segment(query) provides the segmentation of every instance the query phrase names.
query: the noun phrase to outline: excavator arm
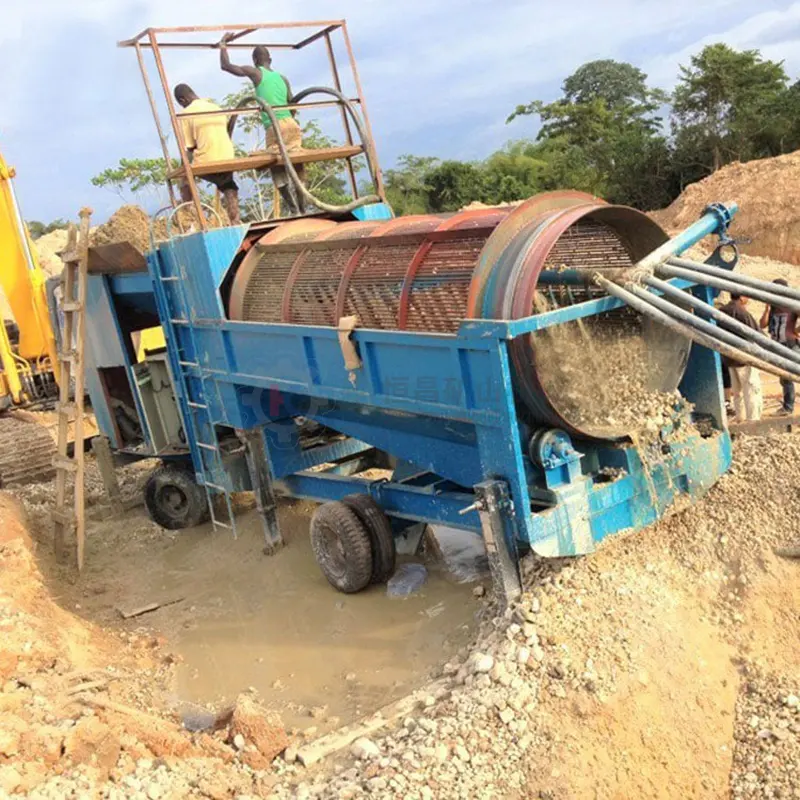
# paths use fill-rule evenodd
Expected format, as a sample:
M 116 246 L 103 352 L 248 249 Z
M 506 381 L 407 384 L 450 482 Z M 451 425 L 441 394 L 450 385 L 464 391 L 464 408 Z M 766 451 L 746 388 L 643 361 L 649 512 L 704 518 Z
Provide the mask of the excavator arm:
M 40 267 L 19 207 L 13 185 L 14 170 L 10 168 L 0 153 L 0 286 L 5 296 L 19 331 L 19 341 L 15 352 L 5 330 L 0 335 L 0 362 L 2 366 L 6 395 L 10 395 L 11 404 L 20 405 L 31 399 L 25 394 L 25 377 L 41 371 L 55 372 L 57 360 L 56 345 L 48 313 L 45 283 L 46 277 Z M 5 405 L 10 405 L 6 396 Z

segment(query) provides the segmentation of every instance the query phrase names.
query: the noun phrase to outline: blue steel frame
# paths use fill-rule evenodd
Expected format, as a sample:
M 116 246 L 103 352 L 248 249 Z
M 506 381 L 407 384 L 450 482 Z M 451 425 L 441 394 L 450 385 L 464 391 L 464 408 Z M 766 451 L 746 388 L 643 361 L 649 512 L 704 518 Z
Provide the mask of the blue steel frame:
M 346 370 L 337 330 L 323 327 L 227 321 L 219 287 L 242 242 L 245 228 L 229 228 L 175 238 L 147 255 L 151 298 L 164 327 L 172 373 L 179 377 L 174 390 L 185 421 L 194 413 L 203 440 L 211 442 L 210 426 L 261 431 L 271 477 L 278 493 L 326 502 L 356 492 L 369 492 L 400 527 L 411 522 L 441 523 L 479 533 L 482 524 L 476 509 L 461 513 L 475 501 L 473 486 L 491 479 L 506 483 L 511 501 L 510 530 L 517 543 L 548 556 L 589 553 L 602 538 L 622 529 L 641 528 L 658 519 L 679 493 L 693 498 L 707 489 L 731 464 L 730 440 L 726 428 L 718 353 L 694 345 L 681 387 L 682 394 L 714 422 L 715 434 L 704 437 L 694 432 L 649 464 L 633 445 L 575 442 L 575 451 L 538 468 L 525 452 L 533 430 L 521 422 L 516 411 L 508 342 L 550 326 L 619 308 L 622 302 L 606 297 L 516 321 L 465 320 L 455 335 L 360 329 L 351 334 L 363 365 L 357 370 Z M 232 491 L 250 488 L 243 470 L 229 469 L 200 452 L 192 426 L 186 426 L 190 454 L 198 482 Z M 390 454 L 401 462 L 392 481 L 348 477 L 340 466 L 320 471 L 311 469 L 369 452 L 374 448 Z M 341 440 L 304 451 L 292 419 L 297 416 L 314 419 L 346 436 Z M 719 217 L 710 213 L 678 238 L 677 253 L 711 232 L 725 233 Z M 105 279 L 108 292 L 129 300 L 144 292 L 144 275 Z M 703 287 L 691 287 L 694 293 L 711 303 L 714 294 Z M 608 481 L 606 468 L 616 468 L 617 477 Z
M 718 431 L 709 438 L 694 434 L 648 465 L 634 446 L 578 442 L 568 470 L 561 464 L 545 470 L 534 466 L 524 450 L 532 431 L 518 420 L 507 342 L 537 330 L 620 307 L 621 301 L 605 298 L 515 321 L 471 320 L 462 323 L 456 335 L 358 329 L 351 335 L 363 365 L 348 372 L 335 328 L 227 321 L 218 288 L 241 243 L 243 229 L 231 228 L 172 239 L 149 255 L 148 263 L 174 374 L 187 374 L 175 391 L 185 417 L 192 413 L 189 404 L 207 406 L 206 426 L 261 430 L 271 476 L 278 493 L 324 501 L 356 492 L 370 492 L 390 516 L 404 522 L 438 522 L 480 533 L 481 525 L 477 510 L 460 513 L 474 502 L 473 486 L 488 479 L 506 482 L 513 505 L 513 536 L 542 555 L 568 555 L 590 552 L 605 535 L 627 528 L 640 528 L 658 519 L 679 492 L 693 497 L 707 489 L 730 464 L 730 441 L 725 428 L 718 354 L 695 345 L 681 389 L 687 398 L 713 419 Z M 391 454 L 404 464 L 405 479 L 374 481 L 313 468 L 373 449 Z M 314 419 L 348 437 L 340 442 L 303 451 L 292 419 L 297 416 Z M 198 481 L 234 490 L 246 488 L 232 473 L 210 465 L 190 435 L 190 451 Z M 721 226 L 709 214 L 691 231 L 681 235 L 681 250 Z M 606 482 L 603 467 L 619 467 L 619 478 Z M 700 286 L 694 292 L 712 300 Z

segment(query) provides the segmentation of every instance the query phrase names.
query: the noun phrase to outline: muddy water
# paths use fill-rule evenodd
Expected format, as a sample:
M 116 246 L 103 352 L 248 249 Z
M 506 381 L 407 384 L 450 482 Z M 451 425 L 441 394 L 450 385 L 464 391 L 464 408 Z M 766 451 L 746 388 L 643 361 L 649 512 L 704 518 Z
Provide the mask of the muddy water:
M 183 661 L 179 668 L 176 701 L 206 703 L 227 701 L 253 686 L 267 704 L 281 711 L 286 726 L 303 730 L 314 725 L 320 732 L 370 712 L 418 687 L 428 674 L 469 640 L 479 606 L 472 594 L 472 584 L 458 582 L 481 577 L 480 540 L 470 534 L 442 535 L 442 549 L 453 570 L 429 563 L 428 580 L 419 594 L 403 599 L 386 597 L 385 586 L 376 586 L 356 595 L 343 595 L 333 590 L 323 578 L 313 559 L 308 536 L 309 505 L 283 510 L 281 519 L 287 546 L 270 558 L 261 553 L 263 542 L 259 520 L 251 511 L 240 519 L 237 541 L 225 533 L 200 532 L 178 538 L 166 552 L 158 573 L 150 576 L 154 591 L 187 596 L 170 637 Z

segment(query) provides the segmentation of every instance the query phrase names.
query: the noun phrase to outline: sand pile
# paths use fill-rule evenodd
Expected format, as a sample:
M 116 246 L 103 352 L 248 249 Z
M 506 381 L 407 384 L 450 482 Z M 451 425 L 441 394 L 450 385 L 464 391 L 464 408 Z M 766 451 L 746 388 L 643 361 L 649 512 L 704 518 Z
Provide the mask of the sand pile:
M 150 215 L 143 209 L 134 205 L 125 205 L 119 209 L 104 223 L 93 230 L 90 239 L 92 245 L 102 245 L 128 241 L 141 252 L 145 253 L 150 250 Z
M 34 246 L 37 252 L 40 266 L 49 278 L 60 275 L 63 266 L 63 262 L 59 254 L 66 248 L 68 235 L 66 229 L 58 229 L 47 234 L 34 241 Z
M 689 186 L 683 192 L 668 208 L 651 213 L 658 223 L 670 231 L 682 229 L 697 220 L 706 206 L 713 202 L 736 201 L 740 207 L 731 230 L 732 236 L 752 239 L 751 243 L 742 245 L 743 252 L 753 255 L 760 255 L 800 265 L 800 210 L 795 199 L 800 192 L 800 151 L 774 158 L 729 164 L 703 180 Z

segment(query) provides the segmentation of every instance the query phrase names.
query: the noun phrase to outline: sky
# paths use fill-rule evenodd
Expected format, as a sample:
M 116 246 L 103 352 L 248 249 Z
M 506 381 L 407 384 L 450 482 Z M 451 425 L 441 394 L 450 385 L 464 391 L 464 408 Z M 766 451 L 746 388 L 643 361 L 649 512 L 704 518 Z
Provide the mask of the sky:
M 381 164 L 386 170 L 404 153 L 462 159 L 481 159 L 511 139 L 535 136 L 536 118 L 521 118 L 507 126 L 504 119 L 521 102 L 556 99 L 563 79 L 587 60 L 606 58 L 630 61 L 645 71 L 653 85 L 671 89 L 681 65 L 706 44 L 720 41 L 741 49 L 758 47 L 765 57 L 783 61 L 792 80 L 800 74 L 800 2 L 736 0 L 572 0 L 568 3 L 534 0 L 405 0 L 396 3 L 385 0 L 239 0 L 235 4 L 190 0 L 12 0 L 4 4 L 0 40 L 0 73 L 4 95 L 0 111 L 0 152 L 17 171 L 16 188 L 26 219 L 75 218 L 82 205 L 94 208 L 96 222 L 105 219 L 123 202 L 115 192 L 91 186 L 90 178 L 124 158 L 157 157 L 160 147 L 133 49 L 117 48 L 117 42 L 150 27 L 337 19 L 347 20 Z M 241 87 L 236 78 L 220 72 L 216 50 L 170 50 L 165 59 L 169 83 L 189 82 L 201 96 L 219 98 Z M 294 89 L 331 83 L 324 48 L 312 46 L 300 51 L 274 51 L 274 66 L 290 78 Z M 233 58 L 247 64 L 249 52 L 239 49 Z M 337 122 L 332 116 L 321 120 L 327 131 Z M 353 90 L 352 81 L 343 74 L 346 92 Z M 346 55 L 337 45 L 337 58 Z

